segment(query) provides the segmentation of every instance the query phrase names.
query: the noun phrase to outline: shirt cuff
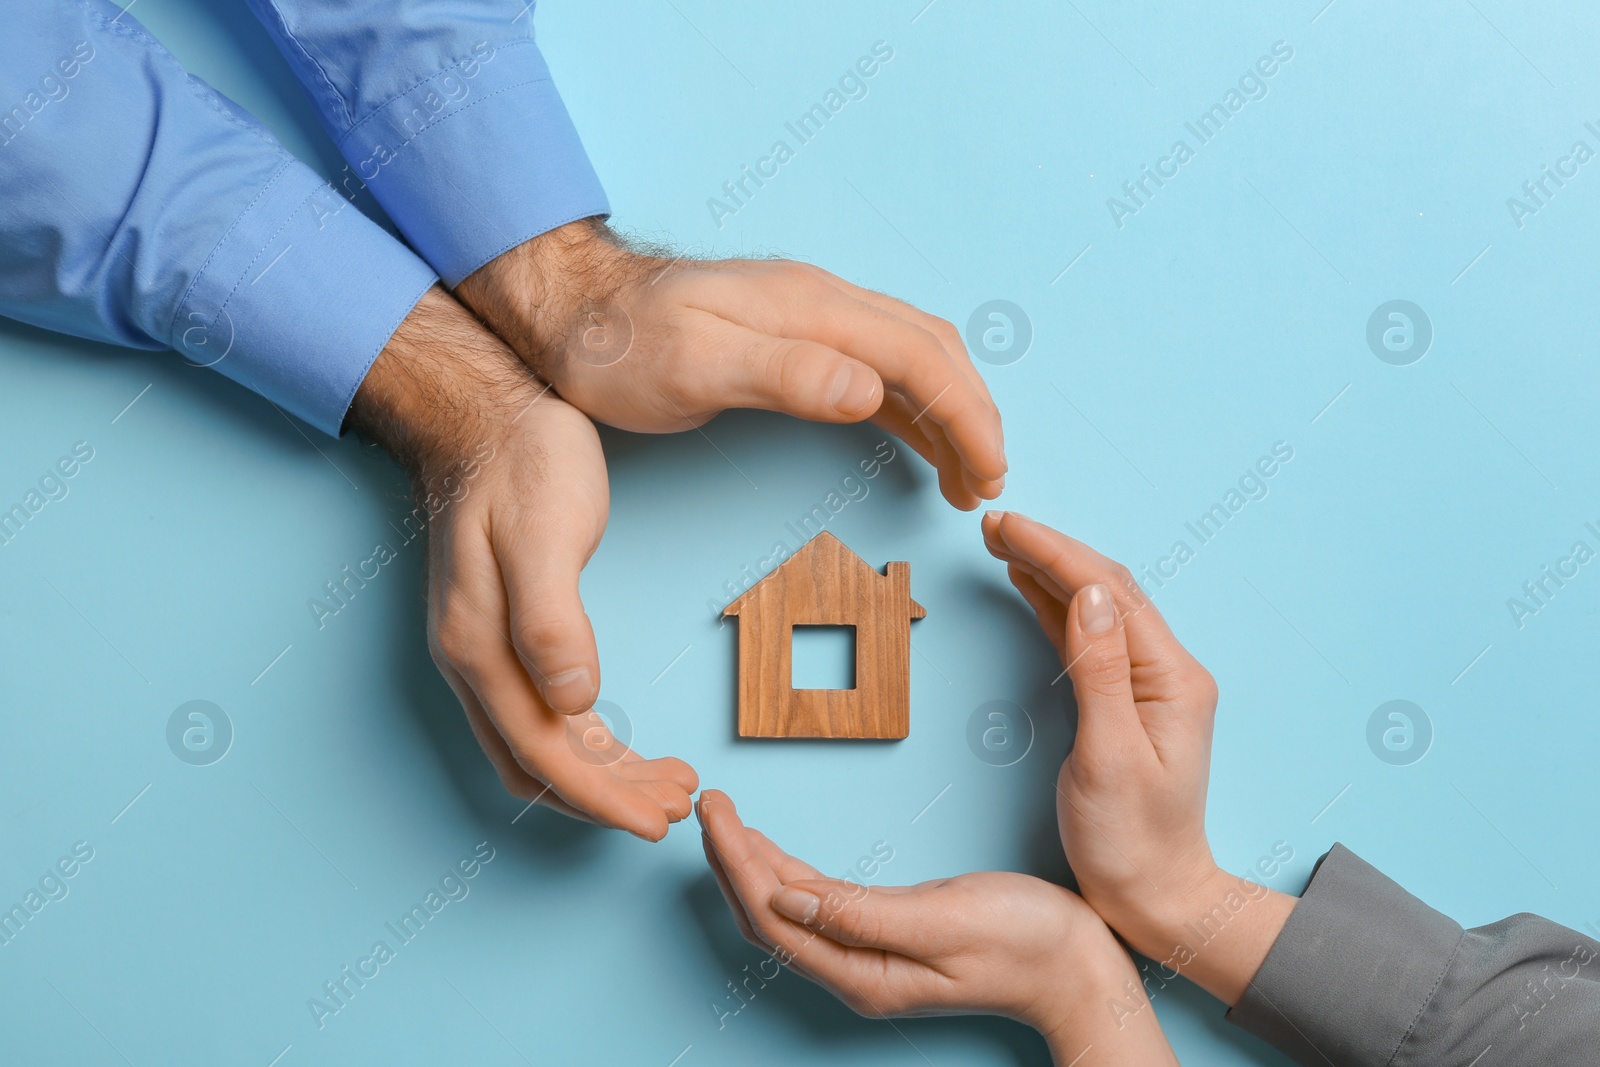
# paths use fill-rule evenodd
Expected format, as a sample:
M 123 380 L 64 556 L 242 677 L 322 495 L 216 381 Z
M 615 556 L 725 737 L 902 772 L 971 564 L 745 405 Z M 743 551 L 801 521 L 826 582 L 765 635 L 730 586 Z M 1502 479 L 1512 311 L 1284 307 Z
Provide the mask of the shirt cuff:
M 536 44 L 530 40 L 510 42 L 472 54 L 419 83 L 364 118 L 340 139 L 340 148 L 358 180 L 369 188 L 409 242 L 452 287 L 488 261 L 529 239 L 576 219 L 610 214 L 606 197 Z
M 242 210 L 197 272 L 174 313 L 168 343 L 190 363 L 213 368 L 330 435 L 338 436 L 357 388 L 397 327 L 437 278 L 430 268 L 304 165 L 287 159 Z
M 1338 843 L 1320 861 L 1307 888 L 1238 1005 L 1228 1013 L 1227 1020 L 1264 1039 L 1301 1064 L 1381 1067 L 1390 1063 L 1400 1045 L 1436 991 L 1464 935 L 1461 926 L 1421 902 Z

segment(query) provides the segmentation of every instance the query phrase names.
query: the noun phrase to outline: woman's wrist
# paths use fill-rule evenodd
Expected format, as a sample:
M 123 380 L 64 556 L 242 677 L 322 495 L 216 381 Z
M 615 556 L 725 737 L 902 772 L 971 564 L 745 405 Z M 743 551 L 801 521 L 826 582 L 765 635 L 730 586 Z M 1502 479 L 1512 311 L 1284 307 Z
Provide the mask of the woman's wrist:
M 1056 1066 L 1133 1063 L 1156 1066 L 1175 1063 L 1138 971 L 1129 955 L 1107 928 L 1100 943 L 1063 962 L 1070 971 L 1070 978 L 1056 979 L 1054 987 L 1043 996 L 1037 1017 L 1029 1023 L 1044 1037 Z
M 1156 963 L 1155 972 L 1164 982 L 1182 974 L 1230 1006 L 1237 1004 L 1277 938 L 1298 899 L 1214 867 L 1211 874 L 1184 893 L 1159 904 L 1117 928 L 1133 948 Z
M 1135 951 L 1158 961 L 1165 959 L 1172 946 L 1168 943 L 1172 935 L 1204 908 L 1200 905 L 1218 893 L 1220 881 L 1225 878 L 1202 839 L 1195 848 L 1171 851 L 1177 856 L 1157 868 L 1145 863 L 1148 874 L 1138 870 L 1115 882 L 1100 877 L 1084 887 L 1084 896 L 1109 927 Z

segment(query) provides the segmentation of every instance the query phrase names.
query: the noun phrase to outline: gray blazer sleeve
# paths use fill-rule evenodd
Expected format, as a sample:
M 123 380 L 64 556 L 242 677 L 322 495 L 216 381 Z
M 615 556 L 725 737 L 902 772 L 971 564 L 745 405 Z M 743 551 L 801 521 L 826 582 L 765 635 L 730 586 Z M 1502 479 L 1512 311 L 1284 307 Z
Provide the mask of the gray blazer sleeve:
M 1421 902 L 1337 843 L 1319 862 L 1307 888 L 1229 1021 L 1260 1037 L 1306 1067 L 1504 1067 L 1527 1064 L 1560 1067 L 1600 1064 L 1600 942 L 1540 917 L 1524 913 L 1469 931 Z

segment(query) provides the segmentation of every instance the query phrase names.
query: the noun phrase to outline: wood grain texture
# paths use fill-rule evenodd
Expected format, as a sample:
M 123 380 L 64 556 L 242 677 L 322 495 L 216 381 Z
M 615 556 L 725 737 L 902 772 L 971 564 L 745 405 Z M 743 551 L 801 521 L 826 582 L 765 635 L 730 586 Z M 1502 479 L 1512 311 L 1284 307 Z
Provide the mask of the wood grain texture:
M 925 617 L 925 610 L 910 597 L 909 563 L 891 561 L 882 575 L 825 530 L 725 609 L 723 614 L 739 617 L 739 733 L 741 737 L 904 738 L 909 733 L 910 620 Z M 848 690 L 794 689 L 792 685 L 792 632 L 795 625 L 853 625 L 856 629 L 856 688 Z

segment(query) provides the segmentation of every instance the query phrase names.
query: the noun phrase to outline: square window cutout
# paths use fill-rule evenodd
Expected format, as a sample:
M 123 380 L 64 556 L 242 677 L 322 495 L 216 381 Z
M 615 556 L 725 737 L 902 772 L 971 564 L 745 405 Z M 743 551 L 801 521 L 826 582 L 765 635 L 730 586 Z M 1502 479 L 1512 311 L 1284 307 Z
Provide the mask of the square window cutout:
M 791 686 L 796 689 L 852 690 L 856 688 L 856 627 L 852 625 L 796 625 L 792 627 Z

